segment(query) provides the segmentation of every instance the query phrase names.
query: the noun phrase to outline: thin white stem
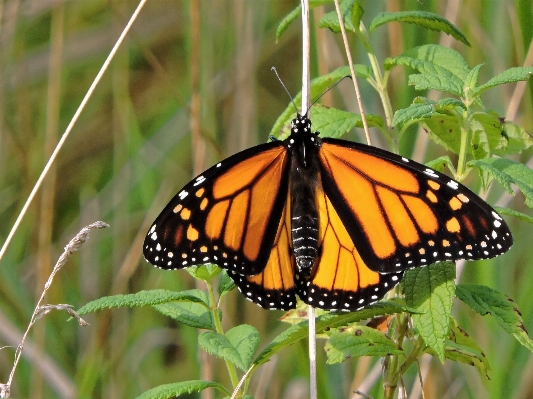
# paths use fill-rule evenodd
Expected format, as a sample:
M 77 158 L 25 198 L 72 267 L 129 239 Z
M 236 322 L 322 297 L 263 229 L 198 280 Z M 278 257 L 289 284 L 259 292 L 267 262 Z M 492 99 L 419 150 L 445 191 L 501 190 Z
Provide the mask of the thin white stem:
M 308 307 L 309 333 L 309 351 L 310 373 L 310 399 L 317 399 L 317 393 L 316 370 L 316 333 L 315 316 L 315 312 L 313 306 L 309 305 Z
M 302 0 L 302 57 L 303 61 L 302 66 L 302 113 L 310 107 L 310 37 L 309 14 L 309 0 Z
M 363 106 L 360 92 L 355 74 L 353 63 L 345 28 L 343 18 L 338 0 L 334 0 L 336 10 L 338 17 L 346 53 L 351 73 L 351 75 L 355 90 L 359 108 L 368 145 L 371 145 L 371 140 L 369 135 L 369 131 L 365 113 Z
M 302 0 L 302 60 L 302 103 L 301 107 L 302 111 L 307 110 L 310 112 L 309 108 L 310 102 L 310 29 L 309 6 L 309 0 Z M 309 351 L 310 373 L 310 399 L 317 399 L 316 366 L 316 339 L 315 316 L 314 309 L 310 304 L 308 313 L 309 323 Z
M 35 196 L 41 186 L 44 179 L 48 173 L 58 154 L 65 142 L 95 89 L 123 41 L 147 0 L 140 0 L 140 2 L 108 56 L 87 92 L 70 122 L 57 145 L 40 175 L 22 209 L 19 214 L 0 251 L 0 260 L 1 260 L 9 244 L 20 224 Z

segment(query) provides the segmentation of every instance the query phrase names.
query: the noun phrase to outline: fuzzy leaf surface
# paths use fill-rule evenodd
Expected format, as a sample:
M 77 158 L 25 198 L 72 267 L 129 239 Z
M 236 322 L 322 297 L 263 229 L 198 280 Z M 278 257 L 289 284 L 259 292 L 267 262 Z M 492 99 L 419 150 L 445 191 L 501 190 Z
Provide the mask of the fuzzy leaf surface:
M 395 343 L 382 332 L 373 328 L 358 325 L 340 329 L 332 333 L 329 339 L 325 345 L 325 350 L 327 354 L 327 363 L 330 364 L 340 363 L 352 357 L 367 356 L 385 356 L 389 354 L 397 355 L 403 353 L 403 350 L 399 348 Z
M 141 291 L 137 293 L 124 295 L 118 295 L 103 297 L 88 303 L 76 312 L 81 315 L 100 310 L 122 307 L 135 307 L 150 306 L 175 301 L 193 302 L 201 304 L 208 308 L 207 298 L 204 292 L 196 289 L 178 292 L 160 289 L 155 290 Z
M 495 86 L 503 84 L 516 82 L 528 80 L 533 74 L 533 67 L 513 67 L 497 75 L 488 81 L 484 84 L 476 88 L 473 93 L 474 95 L 478 95 L 484 91 Z
M 211 330 L 215 330 L 214 320 L 213 319 L 210 311 L 200 304 L 191 302 L 170 302 L 152 306 L 162 314 L 191 327 Z
M 445 357 L 445 342 L 449 332 L 449 323 L 455 290 L 455 264 L 451 262 L 443 262 L 423 267 L 419 267 L 406 271 L 402 284 L 407 305 L 424 313 L 412 315 L 414 325 L 426 344 L 433 349 L 443 363 Z
M 501 293 L 488 287 L 474 284 L 459 284 L 456 289 L 457 297 L 475 311 L 481 315 L 491 314 L 502 328 L 507 332 L 512 335 L 524 346 L 528 349 L 533 352 L 533 342 L 529 337 L 527 331 L 524 326 L 520 310 L 513 300 Z
M 199 343 L 205 351 L 213 355 L 230 362 L 245 372 L 249 368 L 254 354 L 260 341 L 260 337 L 258 332 L 254 327 L 244 324 L 235 327 L 227 331 L 225 335 L 214 332 L 204 332 L 199 337 Z
M 371 31 L 384 24 L 391 22 L 404 22 L 414 24 L 434 31 L 443 32 L 451 36 L 469 46 L 470 45 L 464 34 L 454 25 L 451 22 L 439 15 L 434 13 L 423 11 L 403 11 L 399 12 L 387 12 L 381 13 L 374 18 L 371 23 L 369 29 Z
M 158 386 L 147 391 L 137 397 L 136 399 L 168 399 L 180 396 L 186 394 L 190 395 L 194 392 L 200 392 L 208 388 L 215 388 L 223 392 L 228 395 L 231 395 L 231 392 L 227 391 L 224 386 L 216 382 L 197 380 L 190 380 L 192 381 L 187 381 L 167 384 Z
M 409 84 L 415 85 L 417 89 L 430 88 L 449 92 L 458 96 L 462 96 L 463 92 L 464 82 L 470 72 L 470 68 L 464 59 L 457 51 L 438 45 L 423 45 L 425 46 L 415 47 L 396 57 L 386 59 L 384 65 L 385 69 L 391 69 L 392 67 L 400 65 L 409 66 L 420 72 L 420 75 L 409 75 Z
M 341 0 L 340 7 L 341 13 L 346 31 L 357 33 L 359 30 L 359 24 L 363 14 L 363 10 L 358 0 Z M 332 11 L 324 15 L 320 20 L 318 26 L 321 28 L 329 28 L 332 32 L 337 33 L 341 32 L 341 28 L 339 23 L 339 19 L 336 11 Z
M 526 204 L 529 208 L 533 208 L 533 170 L 522 164 L 509 159 L 497 158 L 490 158 L 486 159 L 469 161 L 468 165 L 478 168 L 487 173 L 496 180 L 511 194 L 514 194 L 510 184 L 516 185 L 522 192 L 525 196 Z

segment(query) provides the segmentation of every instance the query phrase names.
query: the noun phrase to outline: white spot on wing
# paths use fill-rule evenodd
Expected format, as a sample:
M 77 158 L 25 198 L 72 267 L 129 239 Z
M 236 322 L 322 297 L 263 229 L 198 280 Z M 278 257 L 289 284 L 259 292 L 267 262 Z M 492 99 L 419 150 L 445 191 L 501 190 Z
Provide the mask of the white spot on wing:
M 426 168 L 424 171 L 425 174 L 429 176 L 434 178 L 438 178 L 439 177 L 432 169 Z
M 194 182 L 193 186 L 197 186 L 201 184 L 204 180 L 205 182 L 205 177 L 202 175 L 201 175 L 197 177 L 195 183 Z
M 183 200 L 186 196 L 187 198 L 188 192 L 184 190 L 182 191 L 178 194 L 178 195 L 181 201 L 182 200 Z
M 458 183 L 452 180 L 451 180 L 447 182 L 447 185 L 451 188 L 455 190 L 457 190 L 459 186 Z

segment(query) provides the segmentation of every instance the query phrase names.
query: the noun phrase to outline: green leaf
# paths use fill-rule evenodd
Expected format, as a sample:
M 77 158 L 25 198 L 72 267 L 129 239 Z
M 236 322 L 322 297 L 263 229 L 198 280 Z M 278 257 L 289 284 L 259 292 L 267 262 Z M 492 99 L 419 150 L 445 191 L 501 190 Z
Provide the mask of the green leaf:
M 445 357 L 450 360 L 467 364 L 477 368 L 481 375 L 488 379 L 488 372 L 490 368 L 488 361 L 485 355 L 474 340 L 468 336 L 468 334 L 458 326 L 455 320 L 451 317 L 450 322 L 450 335 L 446 342 Z M 437 355 L 430 347 L 425 351 L 433 356 Z
M 233 280 L 228 274 L 226 270 L 223 270 L 223 271 L 220 278 L 218 286 L 218 292 L 219 298 L 228 293 L 232 291 L 235 287 L 236 286 Z
M 385 130 L 386 128 L 383 118 L 378 115 L 370 114 L 365 114 L 368 127 L 376 127 L 382 130 Z M 359 115 L 355 115 L 359 117 L 357 122 L 356 123 L 355 127 L 358 128 L 364 128 L 364 127 L 361 116 Z
M 473 92 L 473 96 L 477 96 L 484 91 L 488 89 L 498 85 L 520 81 L 524 81 L 529 79 L 533 73 L 533 67 L 513 67 L 497 75 L 491 79 L 483 85 L 476 88 Z
M 508 215 L 516 217 L 526 222 L 533 224 L 533 217 L 530 216 L 516 211 L 512 209 L 494 206 L 494 209 L 501 215 Z
M 372 68 L 368 66 L 363 64 L 354 64 L 354 72 L 356 76 L 364 79 L 369 80 L 373 79 L 373 73 Z
M 380 331 L 366 326 L 351 326 L 332 333 L 331 336 L 325 345 L 325 349 L 328 358 L 326 363 L 331 364 L 339 363 L 352 357 L 367 356 L 377 356 L 396 355 L 403 354 L 403 350 L 399 348 L 393 341 Z
M 384 24 L 391 22 L 403 22 L 415 24 L 424 28 L 439 32 L 443 32 L 451 36 L 469 46 L 470 45 L 464 34 L 454 25 L 446 19 L 439 15 L 430 12 L 422 11 L 403 11 L 401 12 L 387 12 L 381 13 L 374 18 L 371 23 L 369 29 L 371 31 Z
M 312 119 L 312 123 L 313 130 L 320 132 L 320 137 L 328 137 L 339 138 L 356 126 L 357 123 L 361 121 L 361 116 L 355 114 L 337 109 L 325 107 L 321 105 L 317 104 L 311 109 Z
M 447 340 L 446 357 L 452 360 L 461 362 L 472 365 L 478 369 L 478 371 L 488 379 L 488 372 L 490 369 L 489 363 L 484 353 L 475 340 L 470 337 L 465 331 L 458 326 L 456 320 L 451 317 L 450 324 L 450 339 Z
M 199 337 L 199 343 L 205 351 L 213 355 L 230 362 L 245 372 L 249 368 L 254 354 L 260 342 L 260 337 L 258 331 L 252 326 L 244 324 L 235 327 L 231 329 L 224 335 L 214 332 L 208 332 L 202 333 Z
M 359 24 L 363 14 L 363 10 L 358 0 L 342 0 L 340 5 L 341 13 L 346 31 L 350 31 L 355 33 L 359 33 Z M 329 28 L 332 32 L 337 33 L 341 32 L 338 15 L 335 10 L 324 15 L 320 20 L 318 26 L 321 28 Z
M 420 122 L 421 126 L 428 132 L 430 138 L 447 150 L 457 154 L 459 153 L 461 141 L 461 135 L 459 123 L 456 117 L 443 114 L 435 114 L 430 118 Z
M 533 139 L 531 135 L 526 132 L 524 128 L 520 126 L 510 122 L 505 122 L 503 125 L 503 134 L 506 138 L 506 147 L 501 149 L 497 148 L 493 149 L 493 153 L 500 156 L 518 154 L 525 150 L 533 145 Z
M 525 202 L 528 207 L 533 208 L 533 170 L 522 164 L 509 159 L 497 158 L 490 158 L 488 159 L 468 161 L 468 166 L 476 167 L 487 172 L 499 182 L 511 194 L 513 194 L 511 183 L 516 185 L 522 192 L 525 196 Z
M 187 272 L 193 277 L 197 279 L 200 279 L 204 281 L 209 282 L 216 276 L 221 273 L 222 269 L 217 266 L 218 265 L 212 264 L 205 264 L 207 265 L 192 266 L 186 268 Z
M 135 399 L 167 399 L 177 397 L 186 394 L 190 394 L 194 392 L 200 392 L 208 388 L 215 388 L 223 392 L 228 395 L 232 394 L 221 384 L 214 382 L 198 380 L 190 380 L 192 381 L 187 381 L 167 384 L 159 386 L 146 391 Z
M 426 163 L 424 164 L 427 166 L 442 173 L 443 172 L 445 167 L 447 166 L 451 170 L 454 175 L 456 172 L 455 168 L 450 158 L 446 155 L 447 156 L 442 156 Z
M 409 84 L 415 84 L 417 89 L 422 89 L 433 88 L 437 90 L 446 91 L 459 96 L 463 95 L 464 80 L 467 78 L 470 68 L 464 59 L 459 53 L 452 49 L 437 45 L 425 45 L 408 50 L 400 56 L 387 59 L 384 64 L 385 69 L 390 69 L 395 66 L 400 65 L 404 65 L 409 66 L 419 71 L 422 75 L 410 75 L 409 80 Z
M 345 77 L 350 75 L 350 71 L 348 65 L 337 69 L 328 74 L 319 77 L 314 79 L 310 82 L 311 88 L 311 98 L 316 98 L 335 83 Z M 287 136 L 290 132 L 289 122 L 294 118 L 295 114 L 294 104 L 290 102 L 287 107 L 278 118 L 274 124 L 269 135 L 281 138 Z M 301 104 L 301 91 L 294 99 L 295 104 Z
M 502 125 L 501 120 L 496 113 L 478 112 L 471 114 L 469 123 L 471 131 L 470 141 L 468 144 L 471 153 L 475 159 L 481 159 L 486 158 L 493 154 L 503 155 L 509 153 L 517 153 L 533 144 L 533 141 L 525 131 L 521 131 L 511 126 L 509 129 L 511 136 L 505 133 L 505 125 Z M 429 133 L 430 138 L 448 150 L 458 154 L 460 149 L 461 137 L 460 126 L 455 115 L 450 115 L 435 112 L 429 119 L 424 119 L 420 121 L 421 126 Z M 436 109 L 445 112 L 443 108 L 437 105 Z M 449 106 L 452 107 L 453 102 L 448 102 Z
M 356 312 L 346 313 L 328 313 L 316 318 L 316 330 L 318 334 L 327 328 L 333 328 L 342 326 L 362 320 L 378 316 L 404 312 L 417 312 L 417 310 L 408 307 L 395 302 L 387 301 L 382 301 Z M 257 357 L 254 361 L 254 365 L 260 365 L 266 362 L 276 353 L 283 348 L 307 337 L 308 335 L 308 322 L 307 320 L 290 327 L 275 338 Z
M 415 121 L 428 118 L 432 116 L 435 112 L 435 104 L 421 103 L 413 103 L 408 107 L 403 109 L 397 110 L 394 114 L 392 122 L 393 127 L 403 124 L 410 121 Z
M 453 98 L 445 98 L 438 101 L 436 108 L 438 112 L 455 111 L 459 108 L 462 112 L 463 111 L 467 109 L 466 105 L 460 100 Z
M 481 315 L 491 314 L 502 328 L 507 332 L 512 335 L 524 346 L 528 349 L 533 352 L 533 342 L 529 337 L 522 320 L 521 313 L 514 301 L 505 295 L 488 287 L 474 284 L 459 284 L 456 288 L 457 297 L 475 311 Z
M 199 328 L 211 330 L 215 330 L 215 327 L 211 312 L 204 306 L 197 303 L 189 302 L 171 302 L 152 306 L 162 314 L 171 318 L 179 322 L 194 328 Z
M 503 131 L 503 126 L 497 114 L 493 113 L 477 112 L 479 113 L 473 113 L 470 118 L 470 128 L 472 133 L 471 142 L 471 151 L 474 159 L 479 159 L 488 158 L 496 150 L 502 150 L 507 147 L 508 141 L 506 136 Z
M 276 42 L 277 44 L 282 35 L 288 28 L 292 23 L 295 20 L 300 16 L 302 11 L 301 4 L 298 4 L 295 9 L 292 10 L 289 14 L 285 16 L 278 26 L 276 32 Z
M 299 5 L 289 13 L 280 23 L 276 31 L 276 42 L 277 44 L 281 36 L 296 19 L 301 16 L 301 4 L 297 4 Z M 310 0 L 310 9 L 325 4 L 331 3 L 333 0 Z
M 109 296 L 100 298 L 90 302 L 85 305 L 76 312 L 81 315 L 100 310 L 122 307 L 136 307 L 149 306 L 174 301 L 184 301 L 200 303 L 205 307 L 209 308 L 204 291 L 196 289 L 178 292 L 160 289 L 143 291 L 133 294 Z
M 478 65 L 471 69 L 465 79 L 463 91 L 465 93 L 469 93 L 473 92 L 476 86 L 479 75 L 479 74 L 481 67 L 485 64 L 478 64 Z
M 409 85 L 414 86 L 415 90 L 421 91 L 432 90 L 447 92 L 460 96 L 462 92 L 458 90 L 459 88 L 455 83 L 453 79 L 447 79 L 450 77 L 449 73 L 445 72 L 444 75 L 440 74 L 433 74 L 429 73 L 425 74 L 413 74 L 409 75 L 408 82 Z
M 433 116 L 438 119 L 441 115 L 445 115 L 457 120 L 456 113 L 462 113 L 466 108 L 465 104 L 461 101 L 453 98 L 446 98 L 436 102 L 424 97 L 418 96 L 413 101 L 411 105 L 407 108 L 396 111 L 395 116 L 394 114 L 392 125 L 398 127 L 401 131 L 414 122 L 425 122 Z M 438 129 L 445 127 L 438 124 Z
M 424 313 L 420 314 L 413 314 L 412 317 L 414 325 L 426 344 L 433 349 L 443 363 L 445 356 L 445 341 L 449 332 L 449 323 L 453 299 L 455 292 L 455 264 L 451 262 L 442 262 L 424 267 L 419 267 L 406 271 L 402 284 L 407 305 Z

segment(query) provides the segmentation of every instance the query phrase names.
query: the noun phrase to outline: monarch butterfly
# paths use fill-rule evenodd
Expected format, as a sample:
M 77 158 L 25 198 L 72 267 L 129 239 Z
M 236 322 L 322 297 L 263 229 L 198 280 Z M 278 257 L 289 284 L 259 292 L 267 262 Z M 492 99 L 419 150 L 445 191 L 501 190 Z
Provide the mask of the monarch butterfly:
M 227 271 L 245 297 L 264 308 L 287 310 L 296 306 L 296 294 L 305 302 L 321 309 L 351 311 L 360 309 L 379 300 L 400 281 L 406 269 L 447 260 L 490 258 L 502 254 L 511 247 L 513 240 L 506 223 L 491 207 L 468 189 L 446 176 L 413 161 L 377 148 L 344 140 L 319 137 L 319 132 L 311 133 L 311 121 L 304 115 L 298 115 L 291 123 L 291 134 L 285 141 L 276 140 L 250 148 L 227 158 L 198 176 L 176 194 L 150 227 L 144 242 L 143 252 L 147 261 L 162 269 L 177 269 L 204 263 L 215 263 Z

